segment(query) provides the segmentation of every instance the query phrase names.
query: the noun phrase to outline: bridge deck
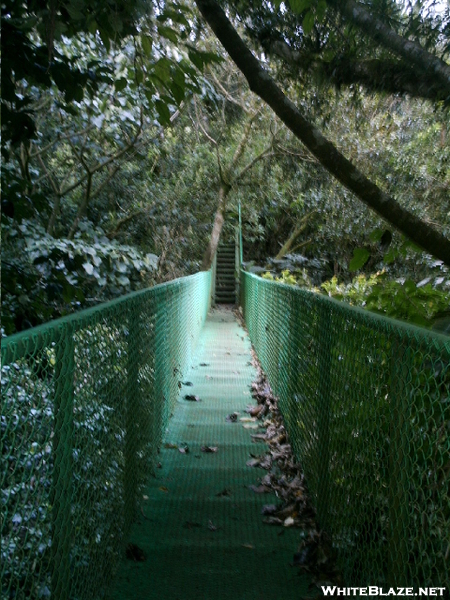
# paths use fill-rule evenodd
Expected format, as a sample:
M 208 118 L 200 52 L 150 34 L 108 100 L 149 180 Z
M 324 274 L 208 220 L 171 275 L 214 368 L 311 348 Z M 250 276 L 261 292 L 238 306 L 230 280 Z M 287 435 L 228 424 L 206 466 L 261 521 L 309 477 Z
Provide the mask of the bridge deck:
M 114 586 L 113 599 L 162 600 L 297 600 L 307 595 L 308 578 L 300 577 L 290 563 L 299 541 L 299 531 L 271 526 L 260 521 L 262 505 L 278 501 L 274 495 L 253 493 L 247 486 L 257 483 L 265 471 L 245 466 L 251 454 L 260 454 L 265 448 L 251 441 L 252 430 L 244 427 L 245 421 L 226 422 L 227 415 L 237 410 L 240 418 L 247 416 L 244 410 L 252 400 L 249 388 L 256 372 L 251 365 L 250 340 L 229 309 L 217 308 L 210 313 L 200 338 L 193 366 L 185 380 L 193 383 L 192 387 L 183 386 L 177 406 L 165 437 L 165 443 L 160 455 L 161 467 L 149 483 L 142 502 L 144 516 L 132 529 L 130 540 L 145 551 L 145 562 L 123 561 Z M 193 402 L 183 399 L 186 394 L 198 395 L 202 402 Z M 206 453 L 201 451 L 202 446 L 217 446 L 217 452 Z M 185 454 L 178 450 L 186 445 L 190 451 Z

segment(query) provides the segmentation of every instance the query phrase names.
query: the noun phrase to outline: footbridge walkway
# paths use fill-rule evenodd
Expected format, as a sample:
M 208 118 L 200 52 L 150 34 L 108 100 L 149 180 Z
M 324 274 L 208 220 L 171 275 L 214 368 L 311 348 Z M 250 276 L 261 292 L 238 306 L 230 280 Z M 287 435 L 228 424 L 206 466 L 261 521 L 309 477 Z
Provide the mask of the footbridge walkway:
M 280 501 L 274 496 L 256 494 L 249 489 L 265 472 L 245 464 L 261 450 L 242 420 L 255 374 L 250 357 L 251 342 L 278 398 L 294 453 L 302 468 L 319 527 L 332 541 L 343 585 L 449 586 L 450 542 L 450 341 L 447 337 L 358 310 L 319 295 L 260 278 L 240 270 L 240 300 L 248 333 L 238 324 L 231 309 L 211 308 L 212 272 L 204 272 L 138 292 L 2 340 L 2 598 L 9 599 L 95 600 L 99 599 L 238 600 L 270 600 L 308 597 L 309 575 L 289 566 L 303 534 L 297 527 L 271 527 L 261 521 L 261 506 Z M 238 413 L 235 423 L 226 419 L 230 413 Z

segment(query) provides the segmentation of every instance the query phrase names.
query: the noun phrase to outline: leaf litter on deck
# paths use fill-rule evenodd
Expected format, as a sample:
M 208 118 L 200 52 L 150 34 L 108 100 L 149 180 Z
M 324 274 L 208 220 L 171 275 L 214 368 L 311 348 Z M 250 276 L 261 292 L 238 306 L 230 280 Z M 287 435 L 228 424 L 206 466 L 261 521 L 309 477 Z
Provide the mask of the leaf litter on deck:
M 253 350 L 253 364 L 257 371 L 257 377 L 251 387 L 251 393 L 257 404 L 248 406 L 246 411 L 252 418 L 247 421 L 256 421 L 260 424 L 243 424 L 244 427 L 265 427 L 265 433 L 252 434 L 253 441 L 258 443 L 265 442 L 268 448 L 264 453 L 247 461 L 247 466 L 263 468 L 269 472 L 260 479 L 259 485 L 252 485 L 248 488 L 257 494 L 274 493 L 282 501 L 278 504 L 266 504 L 262 510 L 262 520 L 265 524 L 282 527 L 295 527 L 301 529 L 299 546 L 293 557 L 292 565 L 312 574 L 314 583 L 318 586 L 332 582 L 338 584 L 342 583 L 341 577 L 336 567 L 335 554 L 328 536 L 317 528 L 315 511 L 310 502 L 301 466 L 296 462 L 281 413 L 278 407 L 278 400 L 273 394 L 268 381 Z M 237 317 L 242 318 L 238 311 Z

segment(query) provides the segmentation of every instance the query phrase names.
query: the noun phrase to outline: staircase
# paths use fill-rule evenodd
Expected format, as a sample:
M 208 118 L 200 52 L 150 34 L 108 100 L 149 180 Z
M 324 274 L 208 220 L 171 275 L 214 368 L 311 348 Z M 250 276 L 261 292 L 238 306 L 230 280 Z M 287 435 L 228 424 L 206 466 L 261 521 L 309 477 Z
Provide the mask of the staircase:
M 215 298 L 215 302 L 219 304 L 234 304 L 236 301 L 235 276 L 235 243 L 233 242 L 220 244 L 217 251 L 216 277 Z

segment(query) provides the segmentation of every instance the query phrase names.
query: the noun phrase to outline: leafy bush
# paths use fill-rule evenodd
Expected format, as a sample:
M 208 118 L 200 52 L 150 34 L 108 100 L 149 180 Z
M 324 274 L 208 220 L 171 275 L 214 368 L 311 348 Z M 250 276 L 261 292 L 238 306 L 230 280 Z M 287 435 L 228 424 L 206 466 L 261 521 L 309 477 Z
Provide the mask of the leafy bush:
M 363 274 L 354 278 L 350 284 L 339 284 L 336 277 L 322 284 L 322 288 L 330 296 L 357 306 L 361 306 L 383 315 L 402 320 L 424 327 L 435 327 L 437 323 L 450 317 L 450 292 L 438 289 L 429 283 L 423 285 L 417 284 L 411 280 L 402 281 L 388 280 L 382 271 L 367 277 Z
M 7 335 L 34 326 L 65 314 L 103 302 L 131 291 L 147 287 L 153 283 L 158 260 L 155 254 L 144 254 L 135 248 L 109 240 L 101 229 L 92 230 L 86 225 L 74 240 L 54 238 L 46 234 L 42 227 L 31 221 L 23 220 L 20 225 L 9 221 L 3 227 L 2 279 L 3 297 L 3 326 Z
M 281 272 L 281 275 L 275 278 L 270 272 L 267 272 L 262 275 L 262 278 L 270 280 L 274 280 L 281 283 L 289 285 L 297 285 L 303 287 L 311 287 L 311 282 L 305 269 L 300 271 L 296 274 L 292 273 L 289 269 L 286 269 Z

